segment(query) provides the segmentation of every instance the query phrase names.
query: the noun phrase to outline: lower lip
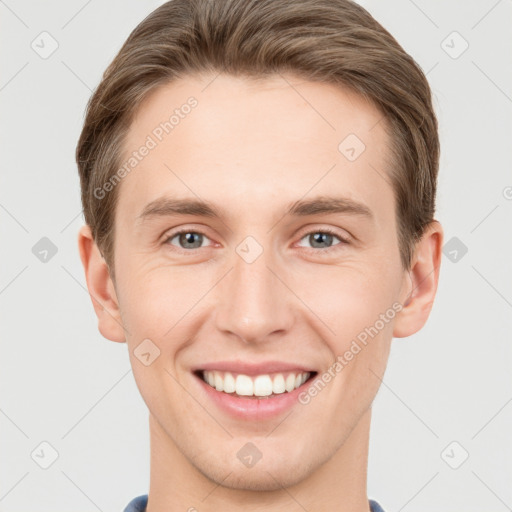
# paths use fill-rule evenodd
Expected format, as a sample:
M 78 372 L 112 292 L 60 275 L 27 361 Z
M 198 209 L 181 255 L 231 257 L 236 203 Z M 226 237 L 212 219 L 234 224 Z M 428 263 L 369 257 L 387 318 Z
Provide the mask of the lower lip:
M 277 416 L 291 409 L 294 405 L 298 403 L 298 396 L 307 389 L 311 382 L 311 378 L 296 389 L 290 392 L 286 392 L 267 398 L 254 398 L 242 397 L 235 394 L 230 394 L 219 391 L 209 385 L 200 377 L 194 374 L 194 376 L 199 382 L 206 394 L 218 407 L 232 416 L 240 419 L 256 421 L 269 419 Z

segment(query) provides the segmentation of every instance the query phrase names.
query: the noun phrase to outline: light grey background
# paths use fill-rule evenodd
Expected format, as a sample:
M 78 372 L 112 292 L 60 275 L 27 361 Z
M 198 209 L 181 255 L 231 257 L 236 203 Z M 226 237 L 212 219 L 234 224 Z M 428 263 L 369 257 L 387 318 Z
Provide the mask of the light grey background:
M 146 409 L 133 380 L 125 345 L 107 341 L 100 336 L 77 251 L 77 231 L 83 222 L 74 154 L 87 100 L 101 75 L 132 29 L 162 1 L 81 0 L 44 2 L 0 0 L 0 39 L 2 71 L 0 77 L 1 132 L 0 243 L 1 379 L 0 418 L 0 511 L 120 511 L 135 495 L 147 493 L 149 480 L 149 448 Z M 512 190 L 511 156 L 512 116 L 512 2 L 508 0 L 444 2 L 401 0 L 360 2 L 387 28 L 426 71 L 434 93 L 442 146 L 437 217 L 445 228 L 445 243 L 456 237 L 443 257 L 438 293 L 429 322 L 420 332 L 409 338 L 395 339 L 383 384 L 374 403 L 367 492 L 388 511 L 504 511 L 512 508 L 512 355 L 510 330 L 512 326 L 511 250 Z M 55 244 L 58 253 L 42 263 L 31 250 L 45 236 Z M 59 45 L 54 53 L 44 60 L 30 45 L 49 51 L 52 41 L 42 33 L 46 30 Z M 44 441 L 58 451 L 58 458 L 47 470 L 40 467 L 51 462 L 52 451 Z M 462 255 L 461 243 L 469 250 Z

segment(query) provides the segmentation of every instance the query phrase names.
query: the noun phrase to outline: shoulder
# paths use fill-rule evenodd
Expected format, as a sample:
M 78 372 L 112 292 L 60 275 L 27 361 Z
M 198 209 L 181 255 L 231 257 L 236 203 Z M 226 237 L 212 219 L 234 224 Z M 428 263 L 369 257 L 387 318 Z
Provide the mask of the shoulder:
M 370 499 L 369 498 L 370 508 L 371 512 L 384 512 L 384 510 L 377 501 Z
M 148 496 L 146 495 L 142 495 L 133 499 L 126 507 L 123 512 L 145 512 L 146 506 L 147 506 Z M 371 512 L 385 512 L 377 501 L 369 499 L 369 501 Z
M 142 495 L 133 499 L 126 507 L 123 512 L 145 512 L 147 504 L 148 499 L 148 495 Z

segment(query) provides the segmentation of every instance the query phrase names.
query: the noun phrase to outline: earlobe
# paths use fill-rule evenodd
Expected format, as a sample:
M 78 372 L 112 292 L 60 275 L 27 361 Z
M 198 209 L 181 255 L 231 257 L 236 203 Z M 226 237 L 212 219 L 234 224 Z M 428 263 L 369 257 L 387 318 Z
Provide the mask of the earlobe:
M 425 324 L 431 312 L 437 289 L 442 255 L 443 231 L 441 224 L 437 221 L 433 221 L 426 229 L 424 235 L 417 244 L 411 268 L 406 277 L 404 286 L 403 307 L 396 319 L 393 332 L 393 337 L 407 337 L 419 331 Z
M 87 285 L 94 309 L 98 319 L 98 329 L 103 336 L 111 341 L 120 342 L 126 341 L 120 314 L 118 302 L 113 283 L 109 271 L 108 267 L 93 238 L 90 227 L 86 225 L 80 229 L 78 236 L 78 242 L 80 257 L 84 268 Z

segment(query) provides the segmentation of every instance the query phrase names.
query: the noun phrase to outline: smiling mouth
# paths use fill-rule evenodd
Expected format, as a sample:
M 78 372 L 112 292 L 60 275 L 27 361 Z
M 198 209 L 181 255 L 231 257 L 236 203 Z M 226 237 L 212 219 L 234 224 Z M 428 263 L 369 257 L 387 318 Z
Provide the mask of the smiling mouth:
M 285 372 L 250 376 L 243 374 L 237 374 L 232 372 L 199 370 L 193 373 L 211 387 L 222 393 L 241 398 L 250 399 L 268 399 L 284 394 L 290 393 L 301 387 L 316 376 L 317 372 Z

